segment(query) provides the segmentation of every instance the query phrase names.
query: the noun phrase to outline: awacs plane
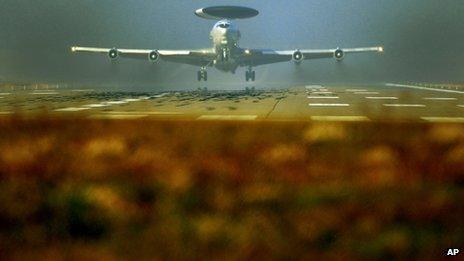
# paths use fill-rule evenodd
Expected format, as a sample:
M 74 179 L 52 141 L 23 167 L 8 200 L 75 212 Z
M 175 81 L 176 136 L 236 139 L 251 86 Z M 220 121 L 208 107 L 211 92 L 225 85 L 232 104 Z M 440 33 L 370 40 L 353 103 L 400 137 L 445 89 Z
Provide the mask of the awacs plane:
M 350 48 L 346 49 L 337 48 L 333 49 L 310 49 L 282 50 L 260 49 L 241 48 L 238 44 L 241 34 L 237 27 L 230 20 L 249 18 L 258 15 L 258 11 L 252 8 L 232 6 L 217 6 L 195 10 L 195 14 L 201 18 L 219 20 L 214 26 L 210 34 L 213 46 L 212 48 L 200 50 L 168 50 L 146 49 L 126 49 L 85 47 L 75 46 L 71 48 L 72 52 L 81 52 L 100 53 L 107 54 L 111 60 L 119 57 L 138 58 L 147 59 L 151 62 L 156 62 L 161 59 L 167 61 L 192 65 L 201 67 L 197 74 L 198 81 L 202 80 L 207 81 L 207 67 L 214 67 L 221 71 L 235 73 L 238 67 L 247 67 L 246 76 L 246 81 L 255 81 L 255 72 L 252 67 L 281 62 L 293 61 L 298 64 L 305 60 L 324 58 L 333 58 L 338 61 L 342 61 L 346 54 L 351 53 L 374 52 L 383 52 L 383 47 Z

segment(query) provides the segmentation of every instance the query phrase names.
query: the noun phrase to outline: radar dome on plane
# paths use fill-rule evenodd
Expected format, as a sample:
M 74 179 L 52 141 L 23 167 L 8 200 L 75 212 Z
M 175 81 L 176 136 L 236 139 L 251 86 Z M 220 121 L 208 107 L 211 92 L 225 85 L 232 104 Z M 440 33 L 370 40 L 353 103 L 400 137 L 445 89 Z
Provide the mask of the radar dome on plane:
M 251 18 L 256 16 L 260 13 L 258 11 L 252 8 L 236 6 L 214 6 L 212 7 L 202 8 L 195 11 L 195 14 L 200 17 L 206 19 L 218 20 L 227 19 L 242 19 Z

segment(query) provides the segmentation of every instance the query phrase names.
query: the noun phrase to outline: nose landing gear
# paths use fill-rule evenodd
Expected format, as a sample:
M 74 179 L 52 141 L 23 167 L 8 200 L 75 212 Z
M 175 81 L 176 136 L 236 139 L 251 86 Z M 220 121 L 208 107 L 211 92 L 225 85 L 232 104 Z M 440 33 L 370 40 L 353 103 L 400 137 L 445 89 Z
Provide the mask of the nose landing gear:
M 200 71 L 197 72 L 197 77 L 198 81 L 203 81 L 201 80 L 207 81 L 208 77 L 207 72 L 205 67 L 202 67 Z
M 247 82 L 251 80 L 251 81 L 255 81 L 255 71 L 252 70 L 252 66 L 251 68 L 250 66 L 246 72 L 246 76 L 245 74 L 246 78 L 245 76 Z

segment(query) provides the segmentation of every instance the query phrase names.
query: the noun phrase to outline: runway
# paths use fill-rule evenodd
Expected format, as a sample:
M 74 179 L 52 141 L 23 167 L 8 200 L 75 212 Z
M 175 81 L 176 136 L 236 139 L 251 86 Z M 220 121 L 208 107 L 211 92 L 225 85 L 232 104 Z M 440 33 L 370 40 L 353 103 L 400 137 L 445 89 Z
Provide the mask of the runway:
M 93 90 L 69 89 L 4 91 L 0 92 L 0 117 L 10 117 L 14 115 L 37 116 L 45 114 L 58 117 L 77 116 L 102 119 L 172 119 L 249 121 L 262 120 L 302 120 L 325 121 L 365 121 L 392 120 L 446 122 L 464 122 L 464 92 L 425 88 L 417 86 L 386 84 L 378 85 L 350 86 L 326 86 L 316 85 L 296 86 L 279 90 L 210 91 L 203 90 L 176 92 L 105 92 Z

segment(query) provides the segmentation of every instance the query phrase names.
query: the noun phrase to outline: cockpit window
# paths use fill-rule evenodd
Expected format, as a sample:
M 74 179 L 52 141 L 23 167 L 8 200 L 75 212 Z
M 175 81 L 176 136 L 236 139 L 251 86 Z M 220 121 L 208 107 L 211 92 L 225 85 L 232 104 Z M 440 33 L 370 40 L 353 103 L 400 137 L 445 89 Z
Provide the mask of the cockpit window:
M 221 28 L 229 28 L 230 26 L 231 25 L 227 23 L 224 23 L 217 25 Z

